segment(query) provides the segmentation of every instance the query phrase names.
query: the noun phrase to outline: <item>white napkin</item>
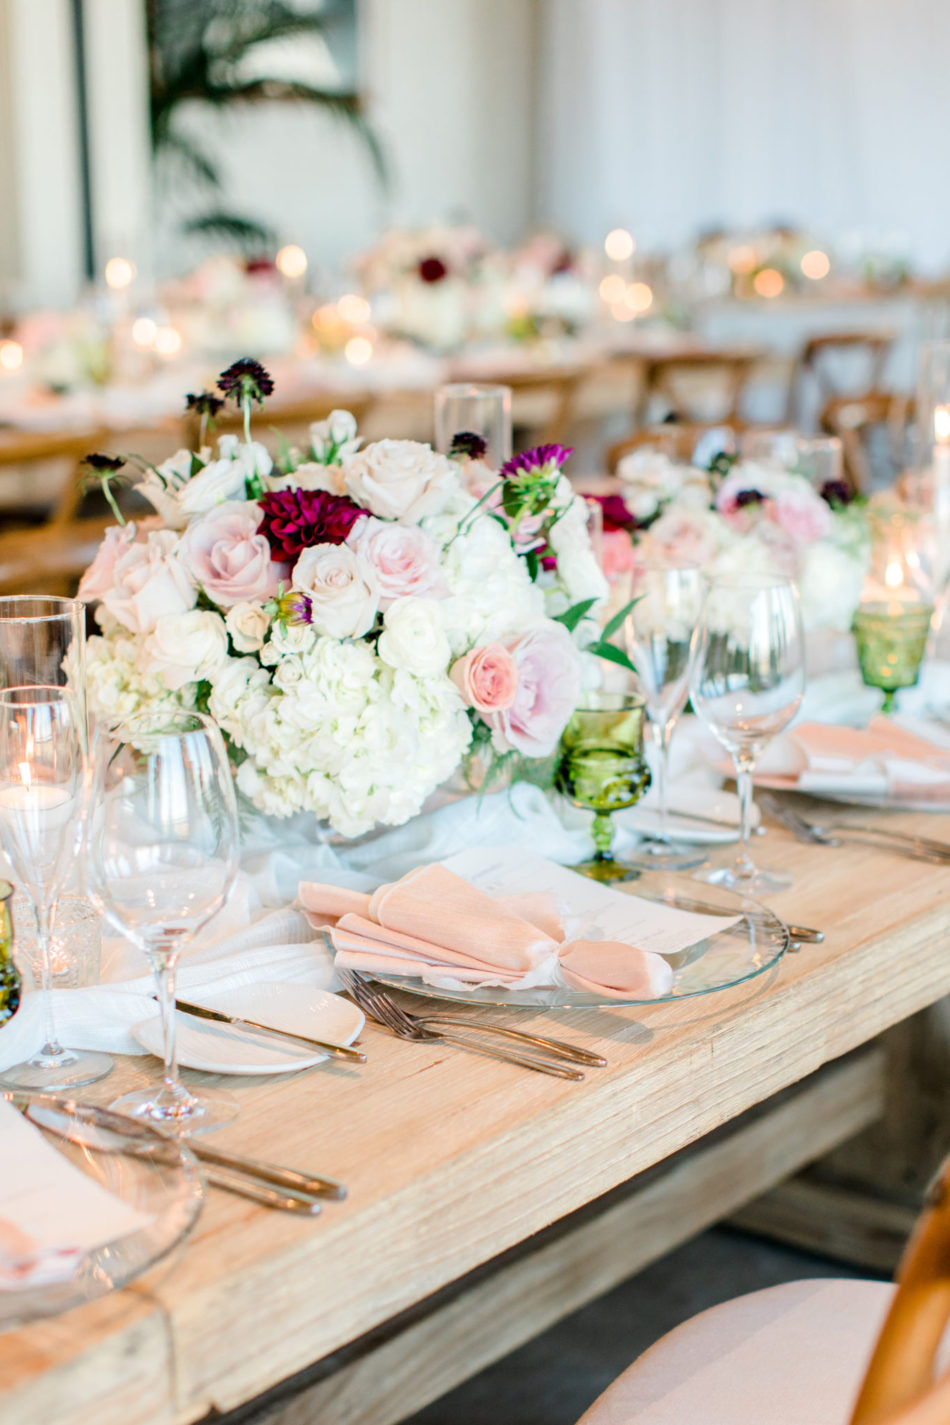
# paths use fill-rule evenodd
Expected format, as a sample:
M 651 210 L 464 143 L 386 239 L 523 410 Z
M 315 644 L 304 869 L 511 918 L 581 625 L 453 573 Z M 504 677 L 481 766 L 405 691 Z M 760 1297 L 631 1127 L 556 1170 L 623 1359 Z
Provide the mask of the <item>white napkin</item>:
M 297 983 L 323 989 L 335 988 L 331 959 L 321 939 L 317 940 L 301 913 L 290 907 L 269 913 L 242 930 L 210 944 L 181 961 L 176 982 L 182 997 L 200 999 L 203 990 L 239 988 L 263 982 Z M 53 991 L 53 1006 L 60 1042 L 77 1049 L 141 1055 L 145 1052 L 130 1033 L 133 1026 L 157 1013 L 152 975 L 148 973 L 132 979 L 110 982 L 85 988 Z M 22 1061 L 42 1047 L 44 1027 L 41 995 L 26 994 L 16 1015 L 0 1030 L 0 1070 Z

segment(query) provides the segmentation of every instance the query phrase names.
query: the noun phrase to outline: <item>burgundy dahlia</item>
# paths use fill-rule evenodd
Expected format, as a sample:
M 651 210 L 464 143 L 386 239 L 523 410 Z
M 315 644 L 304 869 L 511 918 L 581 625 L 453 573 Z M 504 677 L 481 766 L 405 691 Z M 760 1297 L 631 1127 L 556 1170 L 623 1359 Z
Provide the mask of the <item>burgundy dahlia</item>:
M 277 561 L 294 562 L 304 549 L 319 544 L 342 544 L 358 518 L 367 512 L 349 498 L 334 495 L 324 491 L 294 489 L 267 493 L 259 502 L 263 517 L 257 531 L 266 535 Z
M 448 274 L 448 267 L 442 259 L 434 255 L 421 260 L 418 266 L 418 275 L 422 281 L 431 284 L 435 284 L 443 280 Z
M 638 520 L 628 508 L 621 494 L 612 494 L 592 497 L 595 502 L 601 506 L 604 532 L 620 531 L 631 532 L 639 527 Z

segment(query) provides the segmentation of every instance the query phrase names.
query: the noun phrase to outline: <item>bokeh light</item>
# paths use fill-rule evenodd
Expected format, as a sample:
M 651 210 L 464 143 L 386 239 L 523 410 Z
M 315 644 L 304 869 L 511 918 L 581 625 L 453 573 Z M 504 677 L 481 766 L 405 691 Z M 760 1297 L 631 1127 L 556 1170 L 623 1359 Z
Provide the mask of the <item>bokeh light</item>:
M 373 353 L 372 343 L 366 338 L 361 336 L 357 336 L 350 339 L 346 344 L 344 351 L 346 359 L 351 365 L 362 366 L 369 362 Z
M 131 330 L 132 338 L 135 344 L 143 348 L 150 348 L 154 346 L 158 332 L 158 326 L 153 318 L 146 316 L 140 316 L 133 322 Z
M 619 273 L 612 273 L 604 277 L 599 285 L 599 294 L 604 303 L 611 304 L 623 302 L 626 292 L 626 281 Z
M 123 290 L 131 285 L 135 278 L 137 271 L 134 263 L 124 257 L 113 257 L 106 262 L 104 270 L 105 281 L 109 288 L 115 291 Z
M 616 228 L 607 234 L 604 245 L 605 253 L 610 260 L 620 262 L 626 261 L 633 255 L 636 246 L 634 238 L 630 232 L 622 228 Z
M 776 268 L 765 268 L 757 273 L 753 281 L 753 286 L 757 295 L 766 298 L 774 298 L 780 295 L 784 288 L 785 281 L 782 275 Z
M 0 342 L 0 367 L 7 371 L 14 371 L 19 369 L 23 362 L 24 354 L 22 346 L 16 341 L 8 339 Z
M 831 264 L 828 255 L 822 251 L 817 249 L 806 252 L 802 257 L 800 265 L 803 275 L 812 280 L 820 280 L 829 274 Z
M 340 297 L 336 305 L 338 314 L 342 320 L 352 325 L 361 325 L 369 320 L 371 312 L 370 304 L 364 297 L 350 292 Z
M 178 353 L 182 344 L 181 334 L 174 327 L 159 327 L 156 332 L 154 340 L 154 348 L 162 357 L 171 358 Z
M 307 270 L 308 262 L 306 254 L 302 248 L 295 244 L 288 244 L 281 248 L 276 255 L 275 263 L 282 275 L 289 279 L 297 279 L 303 277 Z
M 624 299 L 626 304 L 635 315 L 647 311 L 653 303 L 653 292 L 649 285 L 643 282 L 634 282 L 627 287 Z

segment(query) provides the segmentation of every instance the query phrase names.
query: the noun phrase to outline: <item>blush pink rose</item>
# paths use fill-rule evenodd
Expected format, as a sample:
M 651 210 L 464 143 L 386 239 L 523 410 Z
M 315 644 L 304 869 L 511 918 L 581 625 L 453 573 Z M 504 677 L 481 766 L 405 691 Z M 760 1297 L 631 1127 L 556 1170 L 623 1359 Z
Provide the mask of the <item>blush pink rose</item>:
M 449 671 L 449 676 L 458 688 L 466 704 L 484 715 L 510 709 L 515 701 L 519 680 L 518 665 L 512 653 L 502 644 L 496 642 L 472 650 L 453 664 Z
M 93 561 L 82 576 L 77 595 L 82 600 L 90 602 L 100 599 L 114 588 L 116 564 L 120 558 L 136 540 L 136 526 L 130 523 L 124 526 L 113 525 L 107 529 Z
M 578 701 L 581 683 L 581 665 L 579 655 L 566 628 L 559 623 L 547 622 L 527 632 L 507 645 L 518 669 L 518 685 L 514 701 L 510 707 L 487 715 L 485 720 L 493 730 L 493 743 L 499 751 L 516 750 L 529 757 L 544 757 L 553 752 L 561 734 Z
M 812 543 L 831 534 L 833 529 L 833 515 L 825 501 L 808 486 L 803 483 L 800 487 L 781 490 L 770 504 L 769 514 L 774 523 L 786 534 L 800 543 Z
M 164 614 L 182 614 L 192 609 L 197 601 L 197 591 L 193 580 L 178 556 L 179 537 L 173 530 L 159 529 L 149 533 L 143 542 L 135 541 L 115 560 L 112 587 L 101 594 L 102 605 L 122 624 L 135 634 L 149 634 Z
M 369 517 L 359 521 L 347 538 L 347 544 L 374 570 L 380 609 L 385 610 L 397 599 L 413 596 L 444 597 L 449 591 L 440 566 L 439 551 L 433 539 L 419 527 Z
M 715 525 L 716 517 L 710 511 L 678 508 L 667 510 L 650 528 L 648 538 L 641 547 L 646 556 L 671 562 L 704 565 L 716 554 L 719 545 Z
M 604 574 L 609 582 L 614 582 L 632 572 L 635 563 L 634 548 L 630 535 L 624 530 L 604 531 L 601 537 L 601 566 Z
M 190 525 L 181 539 L 181 559 L 191 575 L 215 604 L 226 608 L 248 601 L 264 602 L 277 594 L 279 584 L 289 578 L 289 566 L 272 560 L 271 547 L 265 535 L 257 532 L 261 517 L 260 506 L 255 502 L 226 501 L 210 510 Z

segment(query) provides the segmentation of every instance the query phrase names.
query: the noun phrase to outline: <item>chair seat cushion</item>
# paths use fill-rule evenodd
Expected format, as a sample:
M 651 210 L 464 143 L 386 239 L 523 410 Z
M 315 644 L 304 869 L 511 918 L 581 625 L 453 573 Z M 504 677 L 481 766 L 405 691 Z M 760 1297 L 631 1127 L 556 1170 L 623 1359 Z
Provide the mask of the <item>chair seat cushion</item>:
M 889 1282 L 815 1279 L 784 1284 L 737 1298 L 703 1312 L 667 1334 L 636 1361 L 592 1405 L 577 1425 L 846 1425 L 894 1288 Z

